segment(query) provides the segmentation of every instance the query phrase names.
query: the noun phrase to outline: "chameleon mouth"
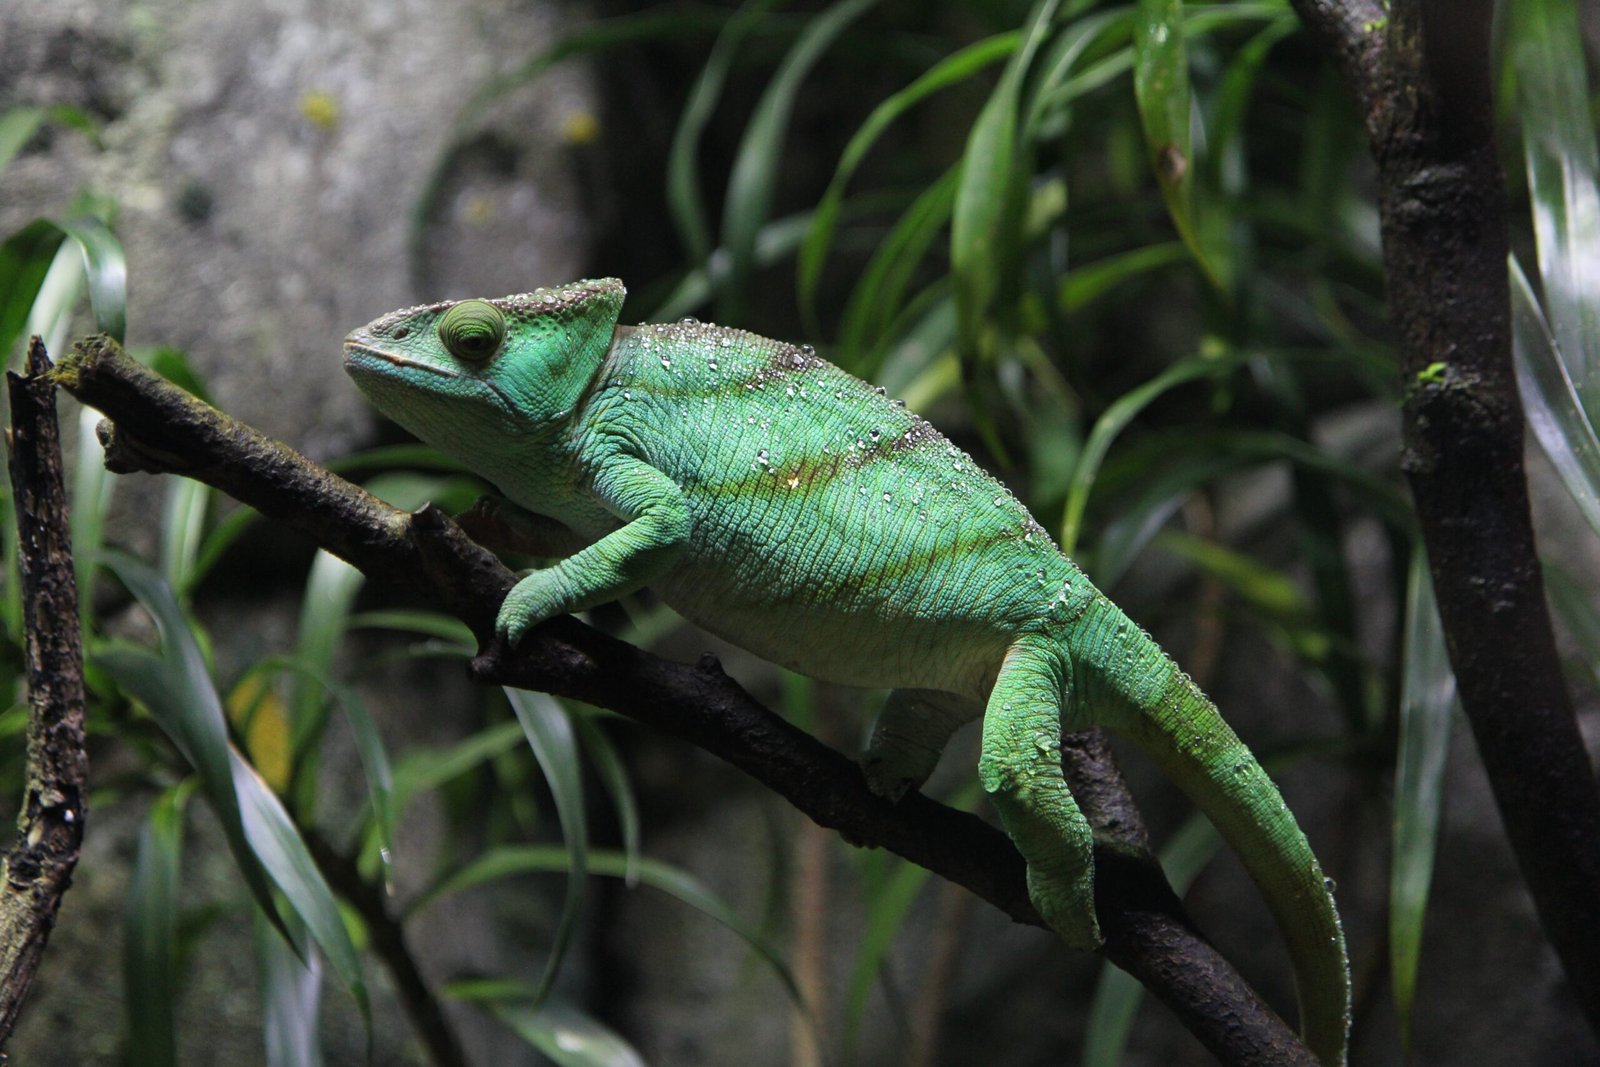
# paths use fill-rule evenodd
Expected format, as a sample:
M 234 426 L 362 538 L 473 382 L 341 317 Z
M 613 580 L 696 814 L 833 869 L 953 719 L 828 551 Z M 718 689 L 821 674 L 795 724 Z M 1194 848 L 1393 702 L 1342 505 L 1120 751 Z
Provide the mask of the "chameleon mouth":
M 421 372 L 452 382 L 469 382 L 485 390 L 495 398 L 508 415 L 514 415 L 517 409 L 511 398 L 494 381 L 435 364 L 416 360 L 371 346 L 353 335 L 344 340 L 344 364 L 348 372 L 357 377 L 366 373 L 404 382 L 405 373 Z
M 460 374 L 438 366 L 413 360 L 373 347 L 353 338 L 347 338 L 344 343 L 344 361 L 347 367 L 354 369 L 373 370 L 386 374 L 385 368 L 370 366 L 375 362 L 408 371 L 415 370 L 452 380 L 462 377 Z

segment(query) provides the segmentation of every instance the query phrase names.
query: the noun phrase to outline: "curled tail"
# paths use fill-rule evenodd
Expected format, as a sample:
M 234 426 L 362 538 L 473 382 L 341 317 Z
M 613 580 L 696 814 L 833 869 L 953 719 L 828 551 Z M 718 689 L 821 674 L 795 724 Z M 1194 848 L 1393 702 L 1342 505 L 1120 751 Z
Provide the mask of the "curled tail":
M 1158 700 L 1133 700 L 1135 717 L 1118 725 L 1145 749 L 1212 822 L 1241 859 L 1266 900 L 1287 945 L 1295 974 L 1302 1037 L 1323 1065 L 1341 1065 L 1345 1062 L 1350 1006 L 1349 970 L 1344 937 L 1329 885 L 1305 837 L 1264 769 L 1221 717 L 1215 705 L 1151 642 L 1165 666 L 1152 673 L 1164 680 Z

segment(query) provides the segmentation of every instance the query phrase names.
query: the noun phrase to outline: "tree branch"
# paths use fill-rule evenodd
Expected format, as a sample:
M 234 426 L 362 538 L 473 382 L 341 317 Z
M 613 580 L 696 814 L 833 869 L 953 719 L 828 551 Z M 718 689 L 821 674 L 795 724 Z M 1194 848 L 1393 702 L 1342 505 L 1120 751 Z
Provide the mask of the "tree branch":
M 1028 899 L 1023 859 L 1005 835 L 977 817 L 914 794 L 894 804 L 870 792 L 856 763 L 765 708 L 724 674 L 712 656 L 693 666 L 666 661 L 564 616 L 539 625 L 512 656 L 492 639 L 495 610 L 515 579 L 503 565 L 432 506 L 409 517 L 188 395 L 122 355 L 115 344 L 103 336 L 83 342 L 56 375 L 62 386 L 115 420 L 116 429 L 102 428 L 112 470 L 176 471 L 198 478 L 300 531 L 381 582 L 421 585 L 490 644 L 471 666 L 478 681 L 545 690 L 603 706 L 684 739 L 731 763 L 855 845 L 886 848 L 970 890 L 1020 923 L 1043 925 Z M 1313 1064 L 1309 1051 L 1188 922 L 1149 851 L 1131 799 L 1100 741 L 1075 736 L 1065 746 L 1069 773 L 1088 810 L 1100 812 L 1096 848 L 1096 907 L 1106 939 L 1102 954 L 1140 979 L 1226 1064 Z
M 1489 41 L 1493 4 L 1488 0 L 1394 0 L 1388 20 L 1364 52 L 1347 44 L 1368 5 L 1293 0 L 1303 20 L 1332 42 L 1365 118 L 1379 173 L 1383 244 L 1391 313 L 1399 336 L 1406 392 L 1403 463 L 1414 494 L 1457 686 L 1510 840 L 1544 926 L 1592 1026 L 1600 1033 L 1600 804 L 1600 793 L 1564 685 L 1542 588 L 1523 465 L 1524 426 L 1511 362 L 1504 193 L 1494 140 Z
M 27 782 L 15 840 L 0 862 L 0 1046 L 11 1036 L 76 864 L 83 835 L 87 770 L 83 723 L 85 701 L 77 590 L 73 568 L 50 362 L 37 336 L 29 346 L 26 378 L 8 373 L 12 424 L 8 438 L 11 480 L 19 534 L 19 564 L 25 620 L 30 712 L 27 728 Z

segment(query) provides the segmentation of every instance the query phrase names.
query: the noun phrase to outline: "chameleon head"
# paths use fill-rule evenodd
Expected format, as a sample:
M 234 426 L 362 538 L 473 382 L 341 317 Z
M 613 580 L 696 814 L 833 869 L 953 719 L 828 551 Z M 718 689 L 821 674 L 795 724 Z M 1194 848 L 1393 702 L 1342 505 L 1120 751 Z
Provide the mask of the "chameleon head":
M 392 312 L 351 333 L 344 341 L 345 369 L 374 406 L 418 436 L 469 460 L 487 448 L 508 447 L 555 427 L 572 411 L 609 349 L 625 293 L 621 281 L 601 278 L 489 300 L 475 299 L 419 306 Z

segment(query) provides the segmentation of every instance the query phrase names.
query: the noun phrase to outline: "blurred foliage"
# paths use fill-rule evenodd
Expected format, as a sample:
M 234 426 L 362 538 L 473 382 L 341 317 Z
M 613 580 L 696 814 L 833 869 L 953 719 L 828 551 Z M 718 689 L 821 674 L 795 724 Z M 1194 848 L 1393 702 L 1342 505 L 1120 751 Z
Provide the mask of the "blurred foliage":
M 602 262 L 634 284 L 639 318 L 705 314 L 764 333 L 802 337 L 840 365 L 881 383 L 983 455 L 1100 585 L 1156 629 L 1251 630 L 1290 660 L 1339 729 L 1315 737 L 1286 722 L 1266 758 L 1316 761 L 1319 774 L 1395 774 L 1392 802 L 1370 790 L 1351 803 L 1393 804 L 1393 888 L 1387 936 L 1402 1034 L 1413 1010 L 1450 718 L 1451 685 L 1399 470 L 1394 411 L 1402 391 L 1382 314 L 1381 264 L 1363 135 L 1336 79 L 1283 0 L 990 3 L 749 1 L 737 7 L 657 6 L 589 24 L 484 86 L 458 117 L 463 144 L 502 98 L 564 61 L 631 56 L 625 75 L 670 91 L 679 119 L 669 138 L 603 116 L 581 142 L 642 160 Z M 437 792 L 461 835 L 424 892 L 396 904 L 396 922 L 421 923 L 439 897 L 501 878 L 559 871 L 569 880 L 541 974 L 484 977 L 435 991 L 483 1007 L 559 1063 L 635 1065 L 639 1054 L 576 1005 L 548 994 L 582 915 L 585 872 L 661 889 L 734 929 L 799 998 L 774 931 L 749 923 L 688 875 L 638 855 L 641 817 L 610 716 L 530 694 L 485 694 L 460 741 L 392 753 L 359 692 L 427 659 L 470 655 L 470 638 L 457 621 L 366 596 L 361 575 L 324 553 L 309 567 L 296 642 L 220 678 L 195 598 L 228 596 L 219 561 L 246 568 L 253 514 L 171 477 L 153 566 L 108 550 L 104 520 L 112 493 L 85 413 L 74 467 L 73 526 L 87 613 L 91 744 L 134 767 L 92 800 L 147 810 L 126 902 L 127 1060 L 175 1063 L 174 1002 L 217 910 L 253 914 L 268 1063 L 315 1063 L 325 967 L 367 1020 L 371 915 L 325 870 L 329 849 L 387 897 L 395 826 L 422 792 Z M 1598 287 L 1585 281 L 1600 259 L 1593 124 L 1572 0 L 1509 4 L 1502 83 L 1509 160 L 1520 147 L 1528 178 L 1513 219 L 1536 247 L 1537 278 L 1512 263 L 1517 359 L 1532 426 L 1588 519 L 1600 531 Z M 98 329 L 123 334 L 127 277 L 112 204 L 86 193 L 0 242 L 0 352 L 39 332 L 59 355 L 86 300 Z M 864 932 L 837 1019 L 811 1018 L 837 1062 L 854 1062 L 868 1000 L 895 984 L 889 952 L 929 881 L 924 872 L 878 853 L 857 856 Z M 475 485 L 430 450 L 403 446 L 351 457 L 336 466 L 397 505 L 466 503 Z M 10 496 L 5 496 L 4 666 L 12 705 L 0 717 L 0 783 L 15 794 L 22 779 L 21 619 Z M 180 891 L 191 797 L 210 805 L 240 873 L 234 899 L 200 902 Z M 1095 997 L 1084 1062 L 1118 1063 L 1142 991 L 1108 967 Z M 0 170 L 50 124 L 96 139 L 95 123 L 72 109 L 24 107 L 0 116 Z M 364 770 L 366 806 L 355 818 L 328 809 L 324 743 L 346 730 Z M 1600 662 L 1600 618 L 1577 580 L 1552 571 L 1553 600 L 1576 638 L 1586 680 Z M 1178 887 L 1195 878 L 1216 847 L 1204 823 L 1192 821 L 1163 852 Z M 409 219 L 415 276 L 426 277 L 424 230 L 456 155 L 446 147 Z M 606 620 L 635 642 L 652 643 L 673 624 L 665 610 L 639 599 Z M 609 800 L 621 850 L 592 846 L 585 812 L 599 794 Z M 137 353 L 186 389 L 203 387 L 180 351 Z M 969 775 L 951 803 L 979 802 Z M 117 586 L 93 595 L 100 566 Z

